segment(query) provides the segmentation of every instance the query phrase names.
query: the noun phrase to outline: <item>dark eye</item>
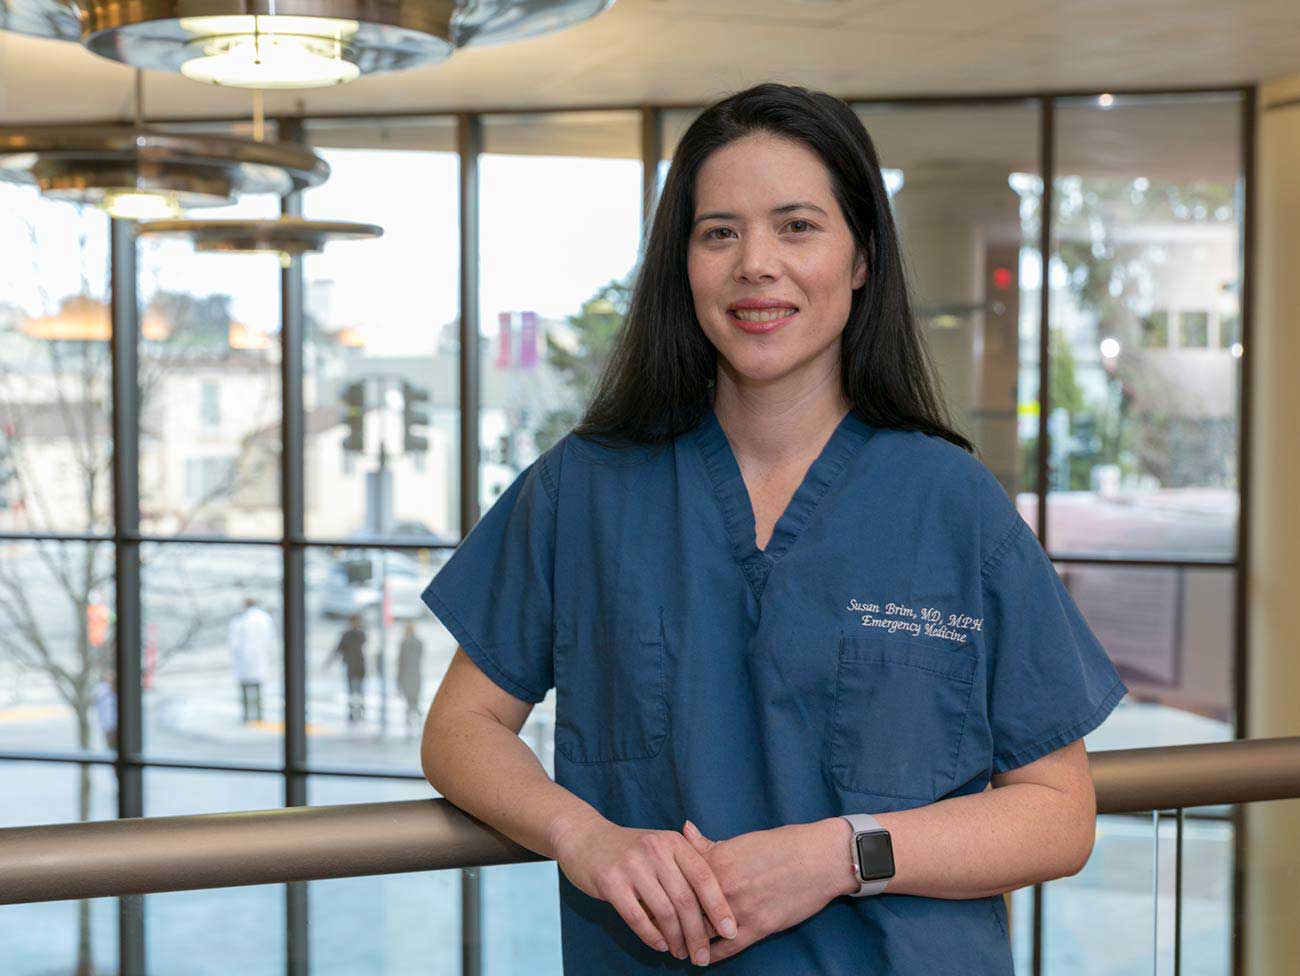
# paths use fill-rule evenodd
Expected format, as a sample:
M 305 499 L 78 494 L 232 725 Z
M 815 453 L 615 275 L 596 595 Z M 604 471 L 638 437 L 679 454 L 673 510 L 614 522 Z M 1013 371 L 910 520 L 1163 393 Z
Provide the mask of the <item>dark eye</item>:
M 707 231 L 704 235 L 705 239 L 719 239 L 711 237 L 715 232 L 722 231 L 730 231 L 730 228 L 724 227 L 716 227 Z
M 797 224 L 803 225 L 806 228 L 812 228 L 808 221 L 801 219 L 796 219 L 789 222 L 788 226 L 792 227 Z

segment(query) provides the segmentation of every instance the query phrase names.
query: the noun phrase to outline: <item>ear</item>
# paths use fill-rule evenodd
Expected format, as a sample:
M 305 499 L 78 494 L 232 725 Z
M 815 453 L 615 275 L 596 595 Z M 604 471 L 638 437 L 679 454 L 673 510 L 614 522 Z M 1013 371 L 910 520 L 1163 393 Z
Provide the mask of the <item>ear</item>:
M 867 261 L 865 255 L 860 249 L 855 252 L 855 258 L 852 283 L 852 289 L 856 290 L 864 285 L 867 279 Z

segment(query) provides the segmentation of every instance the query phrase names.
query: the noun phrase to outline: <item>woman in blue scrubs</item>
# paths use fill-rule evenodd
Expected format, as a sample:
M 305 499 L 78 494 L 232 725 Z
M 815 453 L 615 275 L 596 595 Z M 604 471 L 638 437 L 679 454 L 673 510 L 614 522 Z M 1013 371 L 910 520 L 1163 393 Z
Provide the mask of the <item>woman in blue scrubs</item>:
M 690 126 L 674 154 L 618 345 L 582 422 L 520 474 L 465 538 L 422 596 L 460 645 L 428 716 L 422 757 L 429 781 L 454 803 L 558 863 L 565 974 L 676 972 L 707 963 L 726 973 L 1010 976 L 1012 968 L 1003 891 L 1078 872 L 1092 848 L 1096 805 L 1081 738 L 1102 723 L 1127 690 L 1005 490 L 946 419 L 909 300 L 897 236 L 874 147 L 853 110 L 831 95 L 767 83 L 715 103 Z M 894 874 L 869 886 L 855 873 L 852 814 L 889 833 Z M 514 733 L 552 686 L 556 689 L 555 781 Z

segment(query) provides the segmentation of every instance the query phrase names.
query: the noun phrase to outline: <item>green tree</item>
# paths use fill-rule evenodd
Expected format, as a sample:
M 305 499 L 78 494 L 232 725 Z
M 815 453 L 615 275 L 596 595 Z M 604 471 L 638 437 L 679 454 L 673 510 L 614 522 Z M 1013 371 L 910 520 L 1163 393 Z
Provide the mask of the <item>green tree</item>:
M 574 396 L 574 404 L 549 410 L 536 431 L 535 438 L 538 450 L 543 452 L 555 443 L 577 424 L 608 361 L 628 310 L 635 270 L 621 279 L 613 280 L 602 286 L 583 303 L 580 310 L 566 319 L 577 340 L 572 349 L 548 334 L 546 338 L 546 354 L 550 367 L 559 372 Z
M 1178 222 L 1202 224 L 1227 221 L 1234 216 L 1234 188 L 1229 184 L 1209 181 L 1155 182 L 1148 179 L 1085 179 L 1075 176 L 1058 180 L 1060 241 L 1056 250 L 1077 305 L 1095 318 L 1098 339 L 1114 337 L 1122 348 L 1105 395 L 1067 399 L 1070 382 L 1052 372 L 1051 406 L 1065 406 L 1070 412 L 1071 430 L 1082 420 L 1095 434 L 1070 459 L 1069 487 L 1088 489 L 1093 466 L 1113 463 L 1125 474 L 1148 474 L 1165 484 L 1225 484 L 1225 446 L 1230 455 L 1234 425 L 1186 416 L 1187 392 L 1180 377 L 1171 377 L 1156 367 L 1143 343 L 1141 321 L 1158 289 L 1155 277 L 1160 255 L 1147 240 L 1126 240 L 1115 230 L 1151 224 Z M 1053 357 L 1068 345 L 1052 340 Z

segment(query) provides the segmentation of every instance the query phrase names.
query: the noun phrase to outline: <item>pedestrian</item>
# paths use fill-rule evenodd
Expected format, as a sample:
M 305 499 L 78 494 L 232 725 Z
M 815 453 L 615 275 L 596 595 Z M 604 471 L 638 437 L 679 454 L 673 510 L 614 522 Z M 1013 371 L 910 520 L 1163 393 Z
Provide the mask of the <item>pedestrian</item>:
M 227 642 L 233 671 L 239 689 L 243 724 L 263 720 L 262 687 L 267 678 L 272 653 L 278 642 L 273 617 L 259 605 L 256 597 L 246 596 L 243 601 L 243 608 L 229 623 Z
M 424 647 L 416 632 L 414 622 L 408 621 L 405 625 L 402 639 L 399 646 L 397 685 L 406 703 L 406 728 L 409 734 L 419 719 L 419 700 L 422 682 L 422 671 Z
M 1127 689 L 1006 489 L 947 417 L 920 320 L 914 317 L 899 235 L 874 145 L 853 107 L 826 93 L 768 82 L 727 97 L 701 112 L 678 141 L 651 225 L 624 321 L 580 423 L 522 471 L 467 534 L 421 595 L 459 645 L 430 708 L 420 755 L 428 781 L 451 802 L 557 865 L 566 976 L 678 972 L 724 960 L 727 973 L 1011 976 L 1004 892 L 1076 873 L 1092 852 L 1096 803 L 1082 737 L 1101 725 Z M 555 688 L 555 780 L 517 734 L 535 705 Z
M 367 639 L 359 615 L 354 615 L 349 618 L 348 627 L 344 630 L 328 663 L 332 662 L 336 657 L 342 660 L 345 674 L 347 706 L 347 721 L 350 726 L 365 718 L 364 692 L 363 687 L 367 669 L 364 649 Z
M 92 690 L 92 702 L 98 723 L 105 740 L 106 748 L 110 751 L 116 752 L 118 747 L 117 742 L 118 725 L 117 720 L 116 672 L 110 669 L 101 677 Z

